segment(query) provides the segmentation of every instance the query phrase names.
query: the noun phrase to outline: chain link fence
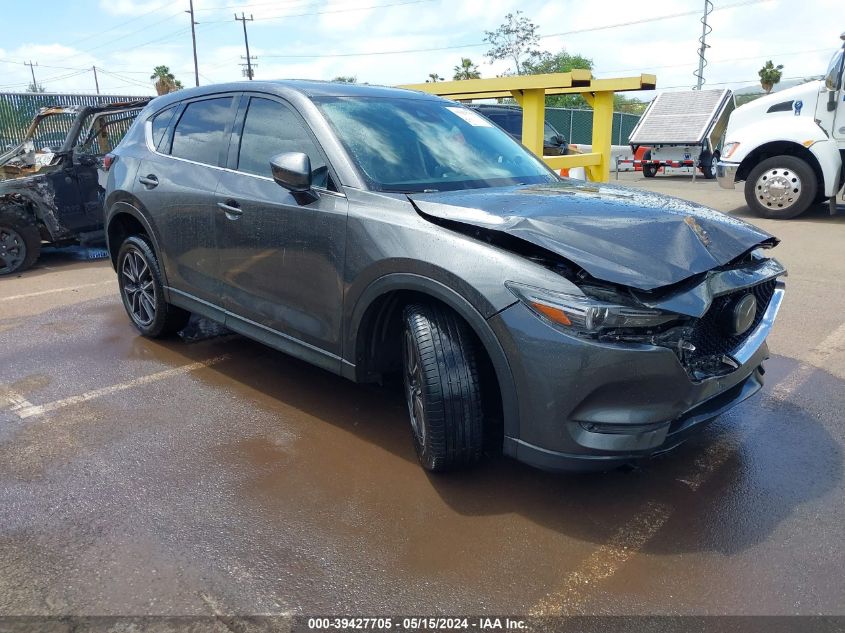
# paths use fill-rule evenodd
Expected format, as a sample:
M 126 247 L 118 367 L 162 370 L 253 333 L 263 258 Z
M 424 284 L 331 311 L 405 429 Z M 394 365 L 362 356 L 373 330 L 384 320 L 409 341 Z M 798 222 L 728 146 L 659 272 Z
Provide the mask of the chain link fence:
M 579 144 L 592 144 L 592 133 L 593 111 L 588 109 L 546 108 L 546 120 L 554 126 L 570 143 Z M 614 112 L 613 120 L 612 145 L 626 145 L 631 132 L 640 119 L 640 115 L 618 112 Z
M 124 101 L 139 98 L 131 95 L 91 95 L 47 93 L 0 93 L 0 150 L 19 144 L 31 120 L 41 107 L 59 105 L 91 105 L 116 101 Z M 593 112 L 587 109 L 546 108 L 546 118 L 570 143 L 581 144 L 591 144 Z M 53 117 L 43 124 L 43 131 L 39 131 L 39 138 L 35 139 L 37 146 L 52 146 L 64 139 L 73 117 Z M 613 116 L 613 132 L 612 141 L 614 145 L 626 145 L 630 134 L 639 119 L 639 115 L 616 112 Z
M 23 141 L 24 135 L 32 119 L 40 108 L 49 106 L 86 105 L 94 105 L 119 101 L 131 101 L 141 97 L 126 95 L 91 95 L 48 93 L 0 93 L 0 152 L 17 145 Z M 61 145 L 69 130 L 74 117 L 70 116 L 54 116 L 44 121 L 39 127 L 35 143 L 36 147 L 52 147 Z

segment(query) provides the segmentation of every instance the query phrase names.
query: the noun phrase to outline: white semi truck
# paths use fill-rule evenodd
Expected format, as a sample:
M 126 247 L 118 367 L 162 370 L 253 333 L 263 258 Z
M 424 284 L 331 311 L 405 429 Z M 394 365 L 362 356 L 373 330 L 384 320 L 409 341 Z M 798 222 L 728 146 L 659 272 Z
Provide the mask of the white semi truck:
M 836 196 L 845 182 L 845 90 L 843 86 L 843 64 L 845 60 L 845 43 L 833 56 L 824 79 L 807 83 L 763 97 L 737 108 L 730 116 L 720 156 L 716 166 L 716 175 L 720 185 L 732 190 L 737 182 L 744 181 L 745 198 L 750 208 L 764 218 L 787 219 L 795 217 L 806 211 L 811 205 L 829 201 L 831 213 L 836 211 Z M 840 37 L 845 41 L 845 33 Z

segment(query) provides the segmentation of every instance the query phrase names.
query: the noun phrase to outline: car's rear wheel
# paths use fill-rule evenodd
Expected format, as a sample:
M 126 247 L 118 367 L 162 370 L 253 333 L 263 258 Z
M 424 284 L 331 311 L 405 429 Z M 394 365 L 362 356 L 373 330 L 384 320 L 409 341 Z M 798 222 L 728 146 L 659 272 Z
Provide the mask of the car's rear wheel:
M 191 313 L 165 302 L 161 272 L 156 256 L 145 238 L 137 235 L 128 237 L 122 244 L 118 252 L 117 263 L 118 283 L 123 304 L 133 324 L 145 337 L 156 338 L 170 335 L 184 328 L 188 321 Z
M 790 219 L 802 214 L 812 205 L 816 198 L 818 187 L 816 176 L 811 166 L 801 159 L 791 155 L 781 155 L 764 160 L 751 171 L 746 179 L 745 190 L 745 198 L 752 211 L 765 218 L 772 219 Z
M 16 209 L 9 209 L 0 214 L 0 275 L 8 275 L 25 270 L 33 265 L 39 256 L 41 248 L 41 236 L 36 226 L 24 223 L 20 218 L 22 214 Z
M 476 342 L 466 323 L 446 308 L 435 304 L 413 304 L 404 309 L 403 352 L 404 386 L 414 443 L 419 460 L 423 467 L 431 471 L 442 471 L 472 464 L 480 459 L 483 446 L 483 415 Z

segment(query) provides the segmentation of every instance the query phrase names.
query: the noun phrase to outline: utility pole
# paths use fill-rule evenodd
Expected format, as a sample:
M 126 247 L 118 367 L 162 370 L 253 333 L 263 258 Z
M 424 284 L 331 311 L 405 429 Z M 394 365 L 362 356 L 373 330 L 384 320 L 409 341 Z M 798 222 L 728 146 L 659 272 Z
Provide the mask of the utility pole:
M 697 79 L 697 84 L 693 89 L 701 90 L 704 83 L 704 68 L 707 64 L 705 57 L 706 51 L 710 46 L 706 42 L 707 35 L 712 32 L 712 28 L 708 24 L 707 19 L 709 15 L 713 10 L 713 2 L 710 0 L 704 0 L 704 12 L 701 20 L 702 26 L 702 34 L 699 40 L 700 46 L 698 52 L 699 60 L 698 69 L 695 75 Z
M 96 66 L 92 66 L 95 82 L 96 92 L 99 96 L 100 92 Z
M 235 20 L 243 22 L 243 28 L 246 53 L 246 75 L 249 80 L 253 80 L 254 74 L 252 63 L 252 58 L 250 55 L 247 32 L 246 22 L 254 20 L 252 13 L 249 19 L 245 18 L 245 15 L 242 11 L 242 16 L 239 18 L 235 13 Z
M 25 61 L 24 65 L 28 65 L 31 69 L 32 81 L 33 90 L 37 90 L 37 84 L 34 72 L 34 66 L 37 65 L 37 61 L 34 65 L 31 59 L 27 64 Z
M 185 12 L 190 14 L 193 54 L 195 73 L 195 85 L 199 87 L 199 81 L 198 64 L 196 43 L 195 26 L 199 23 L 195 21 L 193 2 L 193 0 L 189 0 L 189 10 Z

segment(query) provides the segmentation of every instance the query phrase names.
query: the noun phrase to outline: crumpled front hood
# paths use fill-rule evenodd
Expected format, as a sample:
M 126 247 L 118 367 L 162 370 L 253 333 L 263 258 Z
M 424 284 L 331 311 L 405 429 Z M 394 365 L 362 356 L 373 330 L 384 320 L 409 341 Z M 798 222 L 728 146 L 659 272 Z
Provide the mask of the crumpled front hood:
M 725 264 L 763 243 L 774 245 L 778 240 L 767 233 L 744 222 L 703 206 L 660 194 L 605 184 L 564 181 L 560 183 L 432 193 L 409 194 L 409 198 L 422 215 L 505 233 L 554 252 L 583 268 L 594 278 L 643 290 L 650 290 L 670 285 Z

